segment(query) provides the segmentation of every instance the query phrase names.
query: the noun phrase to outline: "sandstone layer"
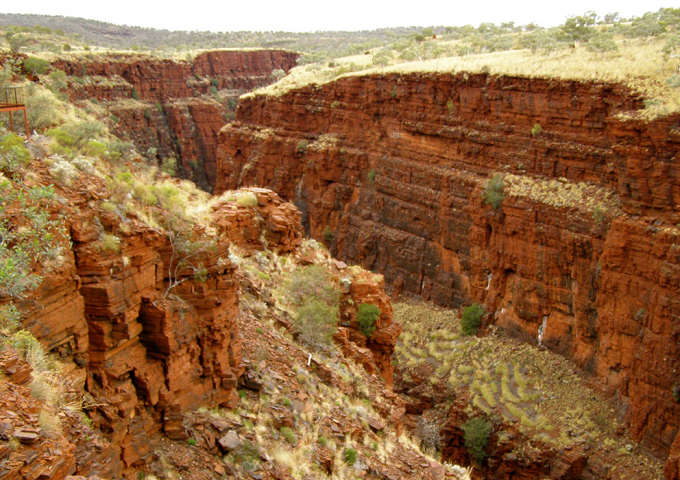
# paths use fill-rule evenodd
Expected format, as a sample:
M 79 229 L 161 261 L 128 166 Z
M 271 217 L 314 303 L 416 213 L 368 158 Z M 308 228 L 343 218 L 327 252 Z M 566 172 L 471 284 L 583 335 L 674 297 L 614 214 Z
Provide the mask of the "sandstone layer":
M 181 61 L 155 58 L 144 55 L 114 54 L 62 59 L 52 62 L 52 68 L 66 72 L 69 77 L 67 94 L 77 104 L 90 100 L 103 106 L 112 130 L 118 137 L 132 141 L 140 151 L 153 158 L 161 159 L 171 157 L 178 159 L 183 176 L 191 179 L 207 190 L 212 190 L 215 182 L 215 160 L 219 130 L 232 114 L 240 94 L 275 82 L 273 71 L 280 70 L 286 72 L 295 66 L 298 54 L 280 50 L 222 51 L 203 52 L 189 60 Z
M 306 231 L 318 239 L 324 237 L 339 258 L 382 273 L 397 293 L 416 295 L 453 308 L 472 301 L 483 303 L 493 322 L 569 357 L 594 376 L 607 392 L 617 396 L 632 437 L 662 456 L 667 456 L 680 427 L 680 407 L 677 400 L 679 290 L 680 266 L 680 171 L 677 156 L 680 139 L 680 115 L 648 120 L 636 119 L 636 110 L 643 107 L 643 100 L 622 85 L 464 74 L 396 74 L 348 77 L 320 86 L 307 86 L 278 97 L 256 96 L 241 100 L 236 121 L 220 131 L 216 192 L 248 184 L 271 188 L 300 207 Z M 505 198 L 496 210 L 481 197 L 494 174 L 505 174 Z

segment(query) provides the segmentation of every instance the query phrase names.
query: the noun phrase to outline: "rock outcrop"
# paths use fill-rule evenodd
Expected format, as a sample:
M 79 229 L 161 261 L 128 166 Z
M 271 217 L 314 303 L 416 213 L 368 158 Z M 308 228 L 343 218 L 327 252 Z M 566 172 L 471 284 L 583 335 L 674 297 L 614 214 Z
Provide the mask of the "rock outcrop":
M 471 300 L 482 303 L 498 325 L 571 358 L 583 369 L 597 376 L 608 393 L 620 395 L 621 413 L 628 421 L 633 438 L 661 455 L 667 455 L 680 427 L 680 406 L 677 402 L 678 340 L 680 257 L 680 170 L 677 158 L 680 139 L 678 114 L 649 121 L 636 118 L 635 110 L 643 108 L 643 99 L 622 85 L 462 74 L 396 74 L 348 77 L 320 86 L 307 86 L 276 97 L 258 95 L 241 101 L 235 121 L 220 132 L 216 192 L 248 184 L 271 188 L 300 207 L 306 230 L 316 238 L 332 238 L 331 251 L 340 258 L 382 273 L 398 294 L 415 295 L 455 308 Z M 505 196 L 497 210 L 483 200 L 490 176 L 505 175 Z
M 273 83 L 276 79 L 272 72 L 279 70 L 286 72 L 294 67 L 298 54 L 280 50 L 259 50 L 239 51 L 222 50 L 201 53 L 188 60 L 159 59 L 146 55 L 112 54 L 60 59 L 52 62 L 52 68 L 66 72 L 69 77 L 67 93 L 76 104 L 90 100 L 104 107 L 113 132 L 121 138 L 131 140 L 143 153 L 155 148 L 148 156 L 160 159 L 171 157 L 178 159 L 182 174 L 210 191 L 216 182 L 215 162 L 218 132 L 232 114 L 240 94 Z

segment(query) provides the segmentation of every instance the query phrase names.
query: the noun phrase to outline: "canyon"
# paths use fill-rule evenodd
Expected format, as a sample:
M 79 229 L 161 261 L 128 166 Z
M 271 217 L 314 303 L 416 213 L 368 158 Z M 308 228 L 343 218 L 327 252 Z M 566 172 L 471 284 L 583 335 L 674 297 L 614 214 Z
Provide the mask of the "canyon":
M 68 85 L 65 91 L 74 104 L 92 109 L 103 108 L 101 115 L 115 135 L 134 144 L 141 153 L 156 161 L 171 157 L 177 159 L 180 175 L 192 180 L 206 190 L 212 190 L 216 179 L 216 162 L 217 136 L 221 128 L 233 113 L 239 96 L 244 93 L 277 81 L 274 71 L 287 72 L 296 65 L 297 53 L 279 50 L 221 50 L 204 52 L 185 60 L 163 59 L 141 54 L 102 54 L 60 58 L 52 61 L 52 69 L 64 71 L 68 76 Z
M 680 114 L 648 120 L 639 115 L 645 99 L 621 84 L 461 73 L 393 73 L 346 76 L 322 85 L 311 84 L 277 95 L 249 95 L 240 100 L 235 120 L 219 133 L 215 191 L 219 193 L 246 185 L 270 188 L 299 207 L 306 233 L 327 243 L 336 257 L 383 274 L 394 296 L 416 296 L 453 309 L 476 301 L 486 307 L 485 325 L 495 324 L 521 338 L 571 358 L 615 403 L 632 439 L 662 458 L 667 458 L 666 479 L 676 479 L 680 406 L 678 399 L 680 288 L 680 172 L 677 156 L 680 143 Z M 502 177 L 502 201 L 496 209 L 485 200 L 492 176 Z

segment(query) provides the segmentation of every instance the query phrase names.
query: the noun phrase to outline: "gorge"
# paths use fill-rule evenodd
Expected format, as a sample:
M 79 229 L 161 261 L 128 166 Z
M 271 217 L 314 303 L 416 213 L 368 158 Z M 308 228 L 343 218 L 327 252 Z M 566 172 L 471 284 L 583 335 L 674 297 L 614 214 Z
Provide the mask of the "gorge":
M 247 95 L 239 103 L 235 122 L 222 129 L 219 138 L 216 192 L 251 184 L 270 188 L 299 206 L 307 233 L 324 240 L 338 257 L 384 274 L 394 294 L 413 295 L 455 308 L 473 300 L 485 306 L 490 322 L 540 344 L 572 359 L 583 370 L 595 376 L 609 395 L 616 395 L 633 439 L 665 458 L 678 435 L 677 371 L 679 367 L 678 336 L 680 254 L 678 146 L 680 142 L 680 116 L 672 115 L 652 120 L 636 118 L 635 111 L 643 108 L 643 99 L 622 85 L 480 74 L 397 73 L 347 76 L 323 85 L 312 84 L 277 95 Z M 493 175 L 503 175 L 505 197 L 497 210 L 483 201 L 483 194 Z

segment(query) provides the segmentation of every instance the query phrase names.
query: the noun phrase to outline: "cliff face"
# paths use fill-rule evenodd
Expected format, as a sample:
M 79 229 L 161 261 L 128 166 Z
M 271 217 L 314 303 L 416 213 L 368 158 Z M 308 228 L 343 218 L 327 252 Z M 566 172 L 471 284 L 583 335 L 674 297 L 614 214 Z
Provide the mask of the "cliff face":
M 131 55 L 100 55 L 87 58 L 57 60 L 52 63 L 54 69 L 62 70 L 70 76 L 68 94 L 75 103 L 92 100 L 103 105 L 111 119 L 111 129 L 118 137 L 131 140 L 143 153 L 153 148 L 158 159 L 170 157 L 177 158 L 185 176 L 210 191 L 215 185 L 215 160 L 218 132 L 233 112 L 239 96 L 245 92 L 275 82 L 272 72 L 282 70 L 286 72 L 295 66 L 296 53 L 277 50 L 225 51 L 204 52 L 191 60 L 180 61 Z
M 326 85 L 305 87 L 278 97 L 255 96 L 240 103 L 236 121 L 220 132 L 216 191 L 247 185 L 268 186 L 301 208 L 305 226 L 314 237 L 325 237 L 338 257 L 382 273 L 397 293 L 417 295 L 444 305 L 458 306 L 469 300 L 483 303 L 493 322 L 574 359 L 581 368 L 596 375 L 607 392 L 620 394 L 621 414 L 628 420 L 633 437 L 660 454 L 667 455 L 680 426 L 680 407 L 677 402 L 678 339 L 680 252 L 680 168 L 677 161 L 680 115 L 647 122 L 616 116 L 642 107 L 642 100 L 620 85 L 460 74 L 351 76 Z M 498 173 L 505 174 L 505 198 L 496 210 L 482 200 L 488 178 Z

